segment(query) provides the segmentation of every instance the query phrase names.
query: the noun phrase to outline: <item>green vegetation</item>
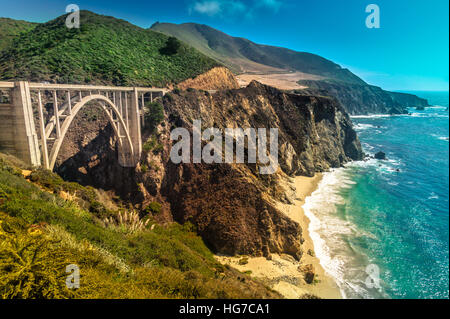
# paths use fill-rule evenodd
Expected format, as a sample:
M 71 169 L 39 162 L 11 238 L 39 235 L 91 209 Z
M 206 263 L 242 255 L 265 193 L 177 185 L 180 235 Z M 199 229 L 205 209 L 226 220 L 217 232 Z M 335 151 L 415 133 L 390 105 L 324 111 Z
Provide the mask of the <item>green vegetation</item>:
M 181 43 L 177 38 L 173 37 L 169 37 L 167 41 L 166 46 L 160 50 L 161 54 L 169 55 L 173 55 L 177 53 L 181 47 Z
M 163 151 L 163 146 L 162 144 L 158 142 L 157 137 L 153 134 L 143 145 L 143 151 L 146 153 L 150 153 L 148 152 L 153 151 L 153 154 L 157 155 Z
M 65 182 L 60 176 L 42 168 L 39 168 L 32 171 L 29 177 L 31 181 L 39 185 L 49 192 L 56 194 L 59 194 L 64 191 L 69 197 L 73 197 L 76 204 L 82 208 L 90 211 L 98 216 L 108 216 L 112 213 L 100 202 L 95 189 L 89 186 L 85 187 L 73 182 Z
M 41 170 L 33 171 L 28 182 L 21 173 L 25 166 L 0 154 L 0 298 L 244 298 L 277 296 L 255 281 L 249 286 L 236 271 L 227 269 L 216 261 L 212 254 L 189 224 L 182 226 L 175 223 L 165 227 L 154 224 L 150 216 L 142 220 L 134 214 L 115 216 L 114 226 L 105 225 L 103 217 L 80 206 L 77 200 L 63 199 L 57 191 L 72 190 L 79 196 L 91 197 L 91 189 L 63 181 L 53 173 Z M 70 264 L 79 265 L 81 277 L 79 289 L 69 290 L 65 285 L 66 276 L 65 267 Z M 144 226 L 130 232 L 133 222 L 138 219 Z
M 157 202 L 152 202 L 146 207 L 145 212 L 153 214 L 158 214 L 161 210 L 161 204 Z
M 177 44 L 173 39 L 169 41 L 169 37 L 160 33 L 140 28 L 125 21 L 110 17 L 95 14 L 88 11 L 81 11 L 80 29 L 68 29 L 65 25 L 66 14 L 44 24 L 40 24 L 25 33 L 20 33 L 6 49 L 0 53 L 0 80 L 23 79 L 33 81 L 48 81 L 58 83 L 87 83 L 92 84 L 101 83 L 119 85 L 164 86 L 169 83 L 177 83 L 191 77 L 196 76 L 219 64 L 186 44 Z M 161 49 L 169 47 L 177 50 L 169 55 L 160 53 Z
M 144 112 L 145 128 L 153 132 L 155 131 L 157 126 L 164 120 L 164 109 L 160 102 L 149 102 L 145 105 Z
M 0 52 L 10 46 L 14 38 L 18 36 L 23 33 L 27 32 L 33 29 L 36 25 L 38 24 L 19 20 L 15 20 L 7 18 L 0 18 Z
M 240 265 L 244 265 L 248 264 L 248 257 L 244 257 L 242 258 L 238 261 L 239 266 Z

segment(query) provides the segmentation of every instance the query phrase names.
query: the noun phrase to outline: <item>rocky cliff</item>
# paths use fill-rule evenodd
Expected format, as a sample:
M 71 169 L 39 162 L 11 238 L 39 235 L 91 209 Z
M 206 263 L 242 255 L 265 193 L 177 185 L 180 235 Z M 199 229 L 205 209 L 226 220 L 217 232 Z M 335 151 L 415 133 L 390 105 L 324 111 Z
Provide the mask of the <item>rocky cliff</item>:
M 298 90 L 297 93 L 302 94 L 314 94 L 318 95 L 331 96 L 337 99 L 343 106 L 348 113 L 352 115 L 371 114 L 407 114 L 407 107 L 428 106 L 428 101 L 411 94 L 392 92 L 386 91 L 378 87 L 370 85 L 366 85 L 352 84 L 334 81 L 324 81 L 302 80 L 297 83 L 308 87 L 308 89 L 302 90 Z
M 188 79 L 178 84 L 178 88 L 185 90 L 189 88 L 207 90 L 214 90 L 235 89 L 239 88 L 239 84 L 233 74 L 230 70 L 224 67 L 216 67 L 192 79 Z
M 95 149 L 95 139 L 84 142 L 81 153 L 61 161 L 60 169 L 70 178 L 71 167 L 76 167 L 78 180 L 87 178 L 90 172 L 102 172 L 96 174 L 97 182 L 108 188 L 115 187 L 117 179 L 121 179 L 120 185 L 137 185 L 128 190 L 120 188 L 122 198 L 127 198 L 143 212 L 151 212 L 160 223 L 175 221 L 193 223 L 207 244 L 216 252 L 231 255 L 237 254 L 268 255 L 272 253 L 287 253 L 298 259 L 302 256 L 302 230 L 298 224 L 276 209 L 275 201 L 291 202 L 292 190 L 283 188 L 281 181 L 289 175 L 312 175 L 316 172 L 343 165 L 347 161 L 361 159 L 363 155 L 358 139 L 347 114 L 333 98 L 290 94 L 253 81 L 247 88 L 219 91 L 213 94 L 191 89 L 169 94 L 159 102 L 164 106 L 165 118 L 156 131 L 147 131 L 142 134 L 146 142 L 142 161 L 133 172 L 117 169 L 114 156 L 95 156 L 91 151 Z M 260 175 L 258 168 L 259 164 L 173 164 L 169 157 L 171 147 L 170 130 L 176 127 L 184 127 L 192 132 L 192 120 L 202 120 L 202 128 L 215 127 L 221 129 L 228 127 L 279 128 L 279 156 L 280 169 L 273 175 Z M 161 210 L 156 212 L 149 209 L 154 201 L 162 204 Z M 109 145 L 112 136 L 96 139 Z M 100 135 L 113 133 L 107 129 L 99 129 Z

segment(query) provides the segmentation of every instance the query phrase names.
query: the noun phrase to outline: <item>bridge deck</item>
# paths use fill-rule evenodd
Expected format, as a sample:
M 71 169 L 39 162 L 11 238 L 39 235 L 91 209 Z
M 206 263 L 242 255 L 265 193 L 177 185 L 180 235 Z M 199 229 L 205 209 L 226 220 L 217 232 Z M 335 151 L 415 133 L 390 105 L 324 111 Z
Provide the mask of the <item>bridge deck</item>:
M 162 92 L 167 93 L 169 90 L 165 88 L 141 87 L 131 87 L 109 86 L 86 85 L 70 84 L 55 84 L 41 83 L 37 83 L 29 82 L 29 88 L 32 89 L 60 90 L 65 90 L 88 91 L 100 90 L 107 91 L 134 91 L 135 88 L 139 92 Z M 0 88 L 4 88 L 8 89 L 10 88 L 14 88 L 15 84 L 14 82 L 0 82 Z

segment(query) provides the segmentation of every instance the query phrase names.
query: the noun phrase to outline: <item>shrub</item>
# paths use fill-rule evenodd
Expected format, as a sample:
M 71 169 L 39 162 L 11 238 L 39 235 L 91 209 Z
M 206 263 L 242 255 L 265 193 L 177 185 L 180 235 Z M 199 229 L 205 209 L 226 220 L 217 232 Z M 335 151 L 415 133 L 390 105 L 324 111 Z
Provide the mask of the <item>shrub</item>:
M 160 51 L 161 54 L 166 55 L 172 55 L 177 54 L 181 46 L 181 43 L 177 38 L 173 37 L 169 37 L 166 43 L 165 47 L 163 47 Z
M 160 153 L 164 150 L 164 146 L 162 144 L 158 143 L 153 149 L 153 154 L 156 155 Z
M 148 140 L 143 144 L 143 151 L 147 153 L 149 152 L 154 148 L 156 144 L 156 140 L 153 138 L 152 138 Z
M 168 93 L 165 95 L 164 94 L 164 98 L 170 102 L 172 102 L 174 99 L 172 95 Z
M 161 211 L 161 207 L 162 207 L 160 203 L 156 202 L 152 202 L 146 207 L 144 211 L 147 213 L 157 214 Z
M 120 231 L 126 233 L 135 233 L 140 232 L 145 230 L 150 220 L 148 219 L 145 221 L 141 220 L 138 213 L 134 211 L 128 211 L 130 212 L 124 211 L 126 212 L 119 212 L 115 218 L 111 217 L 103 219 L 103 224 L 105 227 Z
M 240 259 L 238 262 L 239 265 L 244 265 L 248 264 L 248 257 L 243 257 L 245 258 Z
M 27 228 L 17 223 L 12 225 L 8 223 L 4 220 L 0 220 L 0 295 L 1 299 L 10 298 L 66 298 L 70 296 L 70 292 L 64 285 L 65 269 L 66 265 L 71 264 L 65 251 L 53 248 L 53 243 L 47 239 L 38 225 Z
M 164 109 L 162 105 L 158 102 L 150 102 L 152 103 L 147 103 L 145 109 L 144 108 L 145 115 L 144 113 L 145 126 L 149 128 L 151 130 L 150 131 L 154 132 L 156 128 L 164 119 Z

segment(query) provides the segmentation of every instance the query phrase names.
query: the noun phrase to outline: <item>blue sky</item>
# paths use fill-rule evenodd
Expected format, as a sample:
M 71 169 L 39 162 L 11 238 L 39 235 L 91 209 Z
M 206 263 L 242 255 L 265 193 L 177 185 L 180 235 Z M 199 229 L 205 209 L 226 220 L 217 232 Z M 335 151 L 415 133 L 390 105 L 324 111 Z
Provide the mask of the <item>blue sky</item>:
M 44 22 L 65 13 L 65 6 L 71 3 L 77 4 L 80 8 L 124 19 L 142 27 L 148 27 L 157 21 L 174 23 L 193 22 L 206 24 L 232 35 L 247 38 L 255 42 L 286 47 L 296 50 L 318 54 L 348 68 L 368 82 L 392 90 L 448 90 L 449 74 L 449 7 L 448 0 L 344 0 L 222 0 L 108 1 L 80 1 L 76 0 L 72 2 L 53 0 L 28 1 L 24 0 L 0 0 L 0 16 L 39 22 Z M 380 29 L 368 29 L 365 24 L 367 14 L 365 10 L 367 4 L 378 4 L 380 11 Z

